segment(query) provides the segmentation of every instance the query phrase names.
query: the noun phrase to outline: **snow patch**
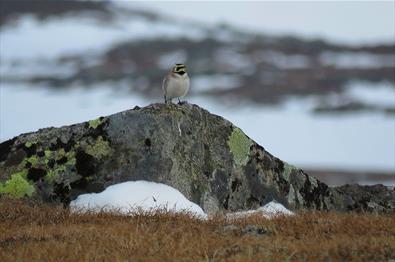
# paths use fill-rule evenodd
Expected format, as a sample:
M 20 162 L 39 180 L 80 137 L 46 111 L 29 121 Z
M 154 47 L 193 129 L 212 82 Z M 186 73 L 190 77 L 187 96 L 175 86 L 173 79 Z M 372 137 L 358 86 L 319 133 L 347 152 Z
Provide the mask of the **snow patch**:
M 5 61 L 1 60 L 0 71 L 0 78 L 5 79 L 19 79 L 19 80 L 32 78 L 49 77 L 61 77 L 65 78 L 70 77 L 77 73 L 78 71 L 75 63 L 70 62 L 66 63 L 58 63 L 51 60 L 44 59 L 40 59 L 36 61 L 29 60 Z
M 154 212 L 157 210 L 164 210 L 177 213 L 188 213 L 198 218 L 205 219 L 208 217 L 201 208 L 196 204 L 186 199 L 184 195 L 174 188 L 164 184 L 145 181 L 130 181 L 110 186 L 100 193 L 85 194 L 78 196 L 78 198 L 70 203 L 71 212 L 85 212 L 83 211 L 103 212 L 116 210 L 124 214 L 128 214 L 141 211 L 146 212 Z
M 240 77 L 233 75 L 219 74 L 215 74 L 213 75 L 199 75 L 192 78 L 191 79 L 191 87 L 192 85 L 191 91 L 194 93 L 198 93 L 207 91 L 233 89 L 231 88 L 239 87 L 242 83 Z
M 288 55 L 281 52 L 270 50 L 266 51 L 259 51 L 254 54 L 254 58 L 259 62 L 260 61 L 264 61 L 270 64 L 272 64 L 281 69 L 303 69 L 311 67 L 311 64 L 309 59 L 306 55 L 300 54 L 298 54 Z
M 281 204 L 275 201 L 271 201 L 265 205 L 255 210 L 251 210 L 243 211 L 239 212 L 229 213 L 225 216 L 229 219 L 238 219 L 243 218 L 254 215 L 259 215 L 264 217 L 270 219 L 280 216 L 291 216 L 295 213 L 291 211 L 286 208 Z
M 255 72 L 256 69 L 254 64 L 249 56 L 240 52 L 234 48 L 224 48 L 217 51 L 216 51 L 214 55 L 214 59 L 216 63 L 220 67 L 221 67 L 230 72 L 242 73 L 246 73 L 244 74 Z
M 338 52 L 326 51 L 321 54 L 319 58 L 322 64 L 328 66 L 332 66 L 336 67 L 340 69 L 357 68 L 362 69 L 376 68 L 387 67 L 391 67 L 395 66 L 395 55 L 391 55 L 387 54 L 383 55 L 373 54 L 365 52 Z
M 178 24 L 171 21 L 157 21 L 133 17 L 124 17 L 118 21 L 116 20 L 106 25 L 100 24 L 97 20 L 82 16 L 76 17 L 66 17 L 54 19 L 49 19 L 45 21 L 40 21 L 32 16 L 26 15 L 21 18 L 17 27 L 13 28 L 6 27 L 0 30 L 1 40 L 0 50 L 3 60 L 48 58 L 54 58 L 64 55 L 69 55 L 89 51 L 93 52 L 103 51 L 113 45 L 127 40 L 136 41 L 146 39 L 183 37 L 195 40 L 200 40 L 206 36 L 206 32 L 200 28 L 192 28 L 185 24 Z
M 367 82 L 351 82 L 348 86 L 345 92 L 346 96 L 353 98 L 353 100 L 369 105 L 376 106 L 382 106 L 395 107 L 395 87 L 392 83 L 384 82 L 373 85 Z
M 100 193 L 92 193 L 79 195 L 76 200 L 71 201 L 70 205 L 70 209 L 72 213 L 89 212 L 110 212 L 114 211 L 122 214 L 129 215 L 139 212 L 147 212 L 166 211 L 174 213 L 187 213 L 199 219 L 207 219 L 208 217 L 201 207 L 190 201 L 180 192 L 176 189 L 170 186 L 164 184 L 140 180 L 141 181 L 133 181 L 125 182 L 110 186 Z M 253 215 L 259 215 L 269 219 L 284 215 L 289 216 L 295 214 L 286 208 L 281 204 L 275 201 L 273 201 L 255 210 L 251 210 L 231 213 L 226 214 L 226 218 L 231 219 L 238 219 L 247 217 Z

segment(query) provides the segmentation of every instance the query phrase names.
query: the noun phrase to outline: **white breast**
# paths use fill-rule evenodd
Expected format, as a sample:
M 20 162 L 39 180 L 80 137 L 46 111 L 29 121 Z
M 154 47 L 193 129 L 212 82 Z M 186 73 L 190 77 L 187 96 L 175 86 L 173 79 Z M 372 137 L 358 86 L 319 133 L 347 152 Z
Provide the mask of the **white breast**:
M 168 79 L 166 86 L 164 88 L 165 95 L 168 99 L 177 98 L 181 98 L 185 96 L 188 93 L 190 84 L 189 78 L 187 74 L 185 74 L 182 76 L 177 75 L 176 77 L 172 77 Z

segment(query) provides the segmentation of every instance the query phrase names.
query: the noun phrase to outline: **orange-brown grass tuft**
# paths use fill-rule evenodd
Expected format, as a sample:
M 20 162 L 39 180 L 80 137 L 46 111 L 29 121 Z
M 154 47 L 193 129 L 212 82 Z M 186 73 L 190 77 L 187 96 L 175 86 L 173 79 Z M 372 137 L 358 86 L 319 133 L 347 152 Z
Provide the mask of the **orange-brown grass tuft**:
M 164 212 L 153 214 L 138 214 L 131 216 L 125 216 L 114 213 L 110 214 L 72 214 L 64 208 L 7 199 L 0 199 L 0 261 L 213 261 L 364 261 L 387 261 L 395 258 L 395 216 L 353 213 L 317 212 L 302 212 L 292 217 L 280 217 L 270 220 L 258 216 L 230 221 L 221 216 L 205 221 L 194 219 L 185 214 L 176 215 Z

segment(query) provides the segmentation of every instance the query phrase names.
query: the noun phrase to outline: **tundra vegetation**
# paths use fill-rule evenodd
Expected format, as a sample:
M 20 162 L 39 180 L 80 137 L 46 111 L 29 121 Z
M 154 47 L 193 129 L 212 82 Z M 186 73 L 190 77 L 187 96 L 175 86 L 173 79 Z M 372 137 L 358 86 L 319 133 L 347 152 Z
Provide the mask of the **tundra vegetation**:
M 99 213 L 73 214 L 62 207 L 45 204 L 38 204 L 28 200 L 1 198 L 0 203 L 0 261 L 40 261 L 44 260 L 81 261 L 242 261 L 321 261 L 325 260 L 340 261 L 390 261 L 395 258 L 395 216 L 366 213 L 350 213 L 299 211 L 295 216 L 279 217 L 270 220 L 256 216 L 234 220 L 227 220 L 221 214 L 206 221 L 194 219 L 186 214 L 173 214 L 159 211 L 153 214 L 140 213 L 129 216 L 112 213 Z

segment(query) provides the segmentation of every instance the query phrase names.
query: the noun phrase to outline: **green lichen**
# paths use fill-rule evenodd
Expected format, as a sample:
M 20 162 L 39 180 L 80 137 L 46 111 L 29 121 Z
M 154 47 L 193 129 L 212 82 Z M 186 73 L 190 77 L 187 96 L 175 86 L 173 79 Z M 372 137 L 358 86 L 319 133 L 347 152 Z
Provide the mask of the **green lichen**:
M 102 119 L 100 118 L 98 118 L 94 120 L 91 120 L 87 123 L 89 123 L 89 127 L 95 129 L 102 123 Z
M 46 158 L 51 158 L 52 154 L 52 151 L 48 150 L 45 150 L 44 153 Z
M 37 143 L 35 141 L 31 142 L 33 141 L 27 141 L 25 144 L 26 147 L 29 148 L 33 145 Z
M 61 164 L 56 164 L 51 168 L 47 167 L 47 174 L 44 179 L 49 182 L 55 181 L 59 178 L 66 172 L 66 168 L 69 167 L 74 166 L 76 163 L 75 152 L 71 150 L 71 151 L 67 152 L 62 148 L 55 151 L 48 151 L 51 153 L 45 153 L 46 156 L 49 156 L 49 158 L 45 159 L 45 162 L 48 163 L 50 159 L 59 160 L 64 157 L 66 157 L 67 161 L 65 163 Z
M 35 167 L 39 165 L 40 160 L 39 159 L 36 155 L 34 155 L 30 157 L 25 160 L 31 164 L 31 165 Z
M 39 157 L 36 155 L 32 155 L 32 156 L 26 159 L 26 162 L 30 163 L 32 167 L 36 167 L 45 168 L 48 162 L 48 159 L 44 157 Z
M 57 167 L 48 171 L 46 176 L 44 177 L 45 181 L 50 182 L 56 181 L 65 171 L 66 169 L 65 165 L 60 165 L 62 166 L 57 166 Z
M 26 170 L 20 172 L 12 174 L 10 179 L 0 186 L 0 194 L 7 194 L 15 198 L 21 198 L 25 196 L 31 196 L 35 191 L 35 190 L 34 186 L 29 183 L 26 178 L 27 174 Z
M 61 148 L 57 150 L 55 154 L 55 160 L 57 160 L 61 159 L 61 158 L 66 156 L 66 153 L 64 149 L 62 148 Z
M 111 148 L 108 141 L 105 141 L 102 136 L 99 136 L 93 145 L 88 145 L 85 150 L 86 153 L 96 157 L 97 158 L 101 158 L 110 154 L 111 152 Z
M 174 119 L 178 121 L 179 121 L 183 118 L 185 111 L 181 108 L 174 104 L 167 104 L 165 108 L 161 108 L 160 110 L 153 108 L 150 109 L 151 113 L 154 115 L 158 115 L 167 114 L 171 116 Z
M 252 141 L 238 128 L 234 128 L 233 132 L 232 133 L 228 139 L 228 144 L 229 148 L 232 153 L 234 161 L 235 161 L 236 165 L 243 166 L 247 163 L 251 145 L 252 145 Z
M 48 150 L 48 149 L 44 150 L 44 156 L 40 157 L 36 155 L 32 155 L 31 157 L 25 159 L 20 167 L 21 169 L 25 167 L 26 163 L 30 163 L 32 167 L 43 169 L 46 171 L 46 175 L 43 179 L 48 182 L 56 181 L 61 175 L 65 173 L 67 167 L 71 167 L 76 164 L 75 151 L 71 150 L 67 152 L 62 148 L 55 151 Z M 56 163 L 60 160 L 65 157 L 67 161 L 61 164 Z M 52 160 L 53 165 L 49 166 L 49 164 Z

